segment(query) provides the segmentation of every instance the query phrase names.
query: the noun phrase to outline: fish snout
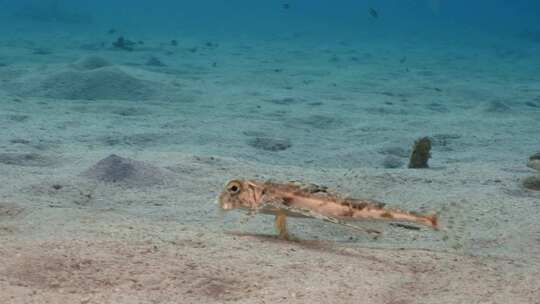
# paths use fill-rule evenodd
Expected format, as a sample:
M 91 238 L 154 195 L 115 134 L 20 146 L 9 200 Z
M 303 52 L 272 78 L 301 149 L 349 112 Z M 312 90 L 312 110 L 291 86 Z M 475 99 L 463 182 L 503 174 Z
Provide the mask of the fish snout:
M 219 197 L 218 198 L 216 201 L 217 205 L 223 210 L 229 210 L 234 208 L 234 205 L 230 202 L 228 200 L 224 199 L 223 195 Z
M 221 209 L 225 210 L 229 210 L 234 208 L 234 206 L 232 204 L 228 203 L 220 203 L 219 205 Z

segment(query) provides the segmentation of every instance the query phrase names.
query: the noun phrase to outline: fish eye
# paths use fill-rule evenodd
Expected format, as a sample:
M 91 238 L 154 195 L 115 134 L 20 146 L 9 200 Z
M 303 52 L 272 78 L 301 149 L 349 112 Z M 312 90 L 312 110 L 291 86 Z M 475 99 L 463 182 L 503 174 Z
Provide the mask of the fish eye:
M 228 192 L 232 194 L 236 194 L 240 192 L 241 188 L 240 183 L 236 181 L 232 181 L 234 182 L 230 182 L 226 187 Z

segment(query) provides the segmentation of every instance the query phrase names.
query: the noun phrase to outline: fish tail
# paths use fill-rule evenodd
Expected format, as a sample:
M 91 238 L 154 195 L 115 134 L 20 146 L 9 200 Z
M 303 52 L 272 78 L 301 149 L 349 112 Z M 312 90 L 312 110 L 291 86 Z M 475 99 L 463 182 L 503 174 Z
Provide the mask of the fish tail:
M 422 223 L 426 225 L 431 227 L 432 229 L 437 230 L 439 229 L 439 221 L 438 216 L 436 213 L 430 214 L 419 214 L 412 212 L 410 214 L 417 216 Z
M 378 220 L 399 221 L 415 223 L 424 225 L 432 228 L 438 231 L 439 227 L 439 222 L 437 214 L 420 214 L 415 212 L 411 212 L 398 209 L 390 208 L 386 208 L 381 205 L 370 205 L 366 207 L 361 209 L 355 210 L 352 217 L 356 219 L 371 219 Z
M 438 230 L 439 229 L 438 216 L 435 212 L 434 214 L 428 215 L 426 217 L 431 223 L 432 228 L 436 230 Z
M 435 230 L 439 230 L 439 221 L 437 213 L 429 214 L 422 214 L 415 212 L 411 212 L 398 210 L 394 216 L 395 220 L 401 220 L 415 223 L 422 224 L 431 228 Z

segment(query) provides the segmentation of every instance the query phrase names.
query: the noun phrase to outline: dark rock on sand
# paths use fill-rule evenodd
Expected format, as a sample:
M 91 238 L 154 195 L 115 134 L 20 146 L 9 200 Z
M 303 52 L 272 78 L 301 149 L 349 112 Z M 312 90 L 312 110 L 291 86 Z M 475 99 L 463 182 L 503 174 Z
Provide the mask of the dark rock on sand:
M 68 108 L 73 111 L 86 114 L 90 114 L 89 113 L 102 115 L 107 113 L 111 113 L 116 115 L 125 116 L 140 116 L 147 115 L 151 113 L 147 108 L 137 105 L 138 106 L 120 105 L 108 103 L 104 104 L 102 103 L 92 104 L 86 103 L 81 105 L 76 105 Z
M 41 48 L 37 48 L 33 50 L 32 54 L 37 55 L 48 55 L 52 54 L 52 51 L 51 51 L 47 49 Z
M 24 210 L 24 208 L 20 207 L 17 205 L 9 203 L 1 203 L 0 201 L 0 219 L 5 218 L 13 218 L 21 214 Z
M 0 163 L 2 164 L 18 166 L 39 167 L 45 167 L 54 164 L 54 161 L 50 158 L 37 153 L 0 153 Z
M 540 191 L 540 175 L 536 175 L 538 176 L 532 176 L 525 178 L 522 182 L 523 186 L 527 189 L 536 191 Z
M 146 187 L 165 184 L 167 180 L 171 177 L 170 173 L 160 168 L 148 164 L 144 162 L 118 156 L 118 155 L 113 154 L 101 160 L 82 174 L 85 177 L 100 182 L 110 184 L 114 184 L 127 187 Z
M 537 96 L 534 100 L 525 102 L 525 106 L 526 105 L 533 108 L 539 109 L 540 107 L 540 95 L 538 98 Z
M 25 79 L 24 83 L 13 86 L 14 93 L 24 96 L 55 98 L 61 99 L 88 100 L 107 99 L 130 100 L 143 100 L 148 99 L 154 95 L 154 91 L 149 84 L 149 82 L 136 78 L 121 70 L 113 67 L 104 67 L 90 70 L 64 70 L 42 77 L 38 77 L 29 79 Z
M 161 67 L 165 67 L 166 65 L 161 60 L 156 57 L 150 57 L 146 62 L 145 64 L 148 66 Z
M 20 144 L 27 145 L 31 143 L 30 141 L 22 138 L 14 138 L 9 140 L 9 143 L 14 144 Z
M 273 138 L 267 137 L 257 137 L 248 141 L 249 145 L 257 149 L 274 152 L 281 151 L 285 150 L 291 147 L 292 145 L 290 141 L 286 139 Z
M 414 143 L 410 158 L 408 168 L 429 168 L 428 161 L 431 156 L 430 152 L 432 144 L 430 137 L 424 137 L 419 139 Z
M 109 66 L 113 65 L 112 64 L 106 60 L 100 57 L 96 56 L 89 56 L 80 59 L 74 63 L 73 62 L 73 67 L 74 67 L 81 70 L 93 70 Z
M 427 109 L 431 110 L 432 111 L 441 113 L 445 113 L 449 112 L 449 109 L 444 105 L 440 103 L 436 102 L 433 102 L 427 105 Z
M 30 117 L 29 115 L 15 114 L 11 114 L 6 116 L 7 119 L 16 122 L 23 122 L 27 121 Z
M 112 43 L 113 48 L 119 49 L 127 51 L 133 51 L 136 44 L 135 42 L 125 38 L 122 36 L 121 36 L 117 38 L 117 40 Z
M 291 97 L 285 97 L 283 98 L 279 98 L 265 99 L 264 101 L 275 104 L 280 105 L 289 105 L 301 103 L 305 100 Z
M 138 107 L 116 107 L 112 108 L 111 113 L 122 116 L 139 116 L 146 115 L 150 113 L 148 110 Z
M 533 169 L 538 170 L 540 171 L 540 152 L 539 152 L 535 154 L 531 156 L 530 156 L 528 161 L 527 166 Z

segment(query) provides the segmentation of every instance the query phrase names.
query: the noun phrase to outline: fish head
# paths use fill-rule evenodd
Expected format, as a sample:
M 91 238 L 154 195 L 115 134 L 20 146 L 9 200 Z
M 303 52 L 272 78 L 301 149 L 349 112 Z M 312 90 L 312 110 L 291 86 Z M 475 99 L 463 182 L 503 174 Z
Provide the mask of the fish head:
M 224 189 L 218 198 L 218 204 L 222 210 L 243 209 L 251 209 L 249 210 L 257 209 L 262 203 L 262 197 L 263 189 L 258 183 L 246 180 L 231 180 L 226 185 Z

